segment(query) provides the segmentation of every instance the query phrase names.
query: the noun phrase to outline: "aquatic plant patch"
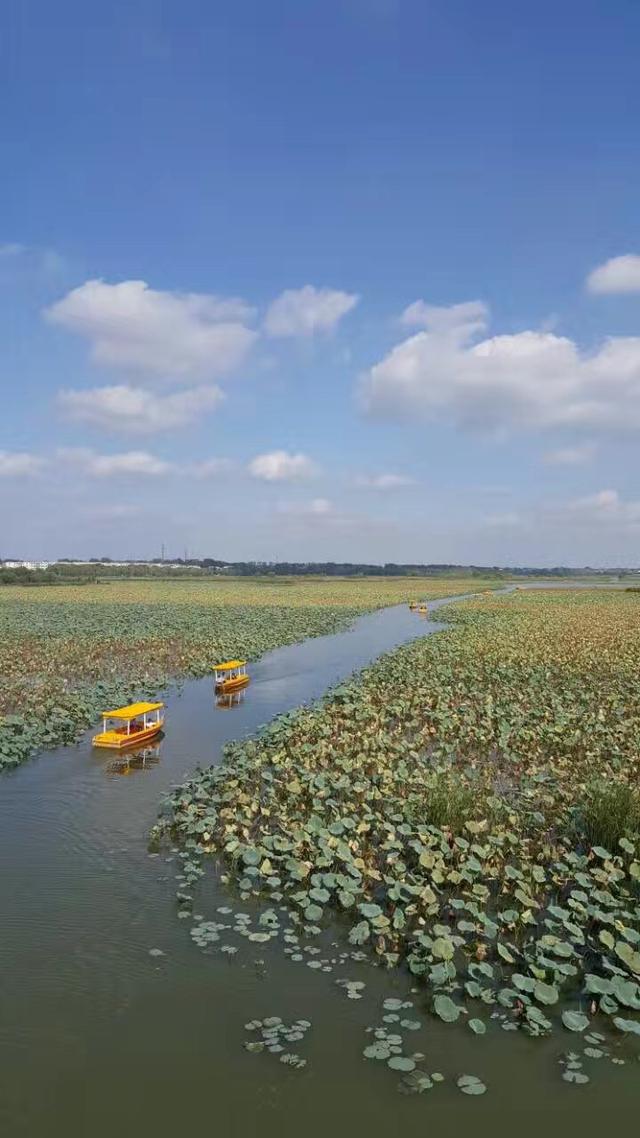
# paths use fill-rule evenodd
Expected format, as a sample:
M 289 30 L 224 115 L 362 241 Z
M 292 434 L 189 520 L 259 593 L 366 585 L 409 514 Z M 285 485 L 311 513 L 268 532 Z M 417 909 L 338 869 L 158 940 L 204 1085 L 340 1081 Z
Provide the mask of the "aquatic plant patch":
M 244 1025 L 248 1032 L 258 1033 L 258 1038 L 245 1041 L 244 1046 L 245 1050 L 254 1054 L 265 1052 L 275 1055 L 281 1063 L 298 1070 L 306 1066 L 307 1060 L 288 1048 L 292 1045 L 299 1045 L 304 1042 L 305 1036 L 311 1026 L 311 1022 L 305 1019 L 299 1019 L 288 1025 L 278 1016 L 271 1016 L 261 1020 L 254 1020 Z
M 205 675 L 216 660 L 233 654 L 253 659 L 274 648 L 343 628 L 359 614 L 382 606 L 417 597 L 450 595 L 469 587 L 468 582 L 397 579 L 309 581 L 303 579 L 275 584 L 239 580 L 174 582 L 132 581 L 64 588 L 6 588 L 0 592 L 0 769 L 16 765 L 37 750 L 73 741 L 81 731 L 93 724 L 106 707 L 157 695 L 175 678 Z
M 640 838 L 633 809 L 640 773 L 640 627 L 635 599 L 622 593 L 521 594 L 460 604 L 452 613 L 452 629 L 391 653 L 318 705 L 277 719 L 257 738 L 229 747 L 222 767 L 200 771 L 170 797 L 162 826 L 203 866 L 207 855 L 222 856 L 245 896 L 279 897 L 295 926 L 344 927 L 351 945 L 382 966 L 406 969 L 420 986 L 426 1007 L 439 1019 L 483 1037 L 496 1028 L 540 1037 L 557 1030 L 599 1052 L 601 1035 L 617 1061 L 636 1048 L 640 1008 Z M 605 787 L 623 788 L 625 808 L 607 822 L 610 845 L 600 844 L 594 798 Z M 472 1080 L 459 1088 L 467 1095 L 484 1093 Z

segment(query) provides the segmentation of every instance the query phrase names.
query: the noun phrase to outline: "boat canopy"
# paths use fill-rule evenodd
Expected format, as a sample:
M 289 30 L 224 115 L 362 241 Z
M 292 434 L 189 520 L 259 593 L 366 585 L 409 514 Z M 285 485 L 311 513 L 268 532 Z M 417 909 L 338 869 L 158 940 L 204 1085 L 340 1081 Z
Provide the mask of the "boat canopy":
M 139 702 L 115 710 L 103 712 L 102 719 L 116 719 L 127 720 L 132 719 L 150 712 L 158 710 L 165 706 L 162 702 Z
M 246 666 L 246 660 L 233 660 L 215 665 L 215 671 L 218 672 L 235 670 L 235 669 Z

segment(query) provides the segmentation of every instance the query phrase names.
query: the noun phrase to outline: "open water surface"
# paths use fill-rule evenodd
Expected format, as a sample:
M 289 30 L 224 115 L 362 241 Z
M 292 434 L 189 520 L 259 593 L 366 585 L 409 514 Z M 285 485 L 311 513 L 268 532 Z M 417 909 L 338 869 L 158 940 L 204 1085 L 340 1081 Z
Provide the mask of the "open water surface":
M 319 697 L 330 687 L 392 647 L 441 629 L 401 606 L 362 617 L 348 631 L 270 652 L 251 667 L 252 681 L 238 707 L 217 708 L 210 679 L 192 681 L 167 696 L 167 734 L 138 769 L 92 748 L 89 735 L 78 744 L 43 755 L 0 779 L 0 1133 L 3 1138 L 72 1138 L 137 1135 L 154 1138 L 193 1134 L 272 1138 L 410 1134 L 508 1134 L 517 1125 L 558 1133 L 600 1134 L 609 1120 L 634 1125 L 640 1115 L 640 1071 L 601 1062 L 588 1087 L 563 1084 L 557 1059 L 576 1039 L 532 1040 L 491 1023 L 484 1038 L 423 1015 L 424 999 L 407 976 L 352 962 L 327 974 L 287 960 L 279 944 L 250 944 L 229 930 L 220 941 L 239 947 L 234 956 L 200 950 L 189 938 L 190 920 L 177 920 L 175 894 L 179 860 L 168 850 L 151 855 L 146 840 L 164 794 L 197 766 L 219 762 L 225 742 L 248 735 L 276 715 Z M 415 1001 L 408 1017 L 424 1020 L 424 1028 L 411 1034 L 410 1048 L 427 1053 L 426 1071 L 442 1071 L 447 1081 L 424 1095 L 405 1097 L 397 1093 L 399 1074 L 362 1057 L 367 1027 L 381 1022 L 381 1001 L 390 995 Z M 270 1054 L 249 1054 L 243 1048 L 245 1022 L 273 1015 L 313 1022 L 303 1044 L 293 1045 L 309 1062 L 303 1071 L 290 1070 Z M 195 912 L 222 922 L 217 905 L 255 912 L 232 895 L 211 871 L 195 889 Z M 456 1089 L 455 1080 L 462 1072 L 481 1076 L 490 1090 L 481 1098 L 467 1098 Z M 363 1000 L 349 1000 L 334 981 L 341 977 L 366 981 Z M 337 956 L 345 946 L 339 927 L 323 940 L 323 956 Z M 447 601 L 430 603 L 431 612 Z

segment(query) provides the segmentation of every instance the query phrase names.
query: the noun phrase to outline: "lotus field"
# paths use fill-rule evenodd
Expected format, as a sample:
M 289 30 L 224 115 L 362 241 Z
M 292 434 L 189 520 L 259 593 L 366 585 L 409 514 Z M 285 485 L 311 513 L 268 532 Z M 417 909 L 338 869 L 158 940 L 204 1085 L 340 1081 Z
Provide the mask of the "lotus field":
M 183 846 L 187 880 L 194 884 L 210 856 L 222 858 L 245 906 L 253 897 L 270 905 L 262 939 L 280 941 L 283 930 L 275 909 L 286 905 L 283 951 L 299 962 L 326 930 L 345 934 L 351 956 L 407 973 L 424 1011 L 480 1035 L 502 1029 L 539 1037 L 563 1032 L 570 1048 L 562 1061 L 561 1077 L 573 1084 L 587 1083 L 599 1059 L 621 1063 L 637 1057 L 640 1015 L 640 602 L 631 593 L 533 591 L 465 602 L 446 610 L 451 629 L 392 652 L 318 705 L 278 719 L 257 738 L 229 746 L 222 766 L 200 771 L 169 798 L 160 828 Z M 426 1087 L 431 1078 L 416 1068 L 417 1056 L 400 1059 L 398 1038 L 383 1023 L 363 1055 L 411 1073 L 409 1091 Z M 195 941 L 206 939 L 206 928 L 195 926 Z
M 102 585 L 0 589 L 0 770 L 16 765 L 40 749 L 73 741 L 81 731 L 94 724 L 103 709 L 159 693 L 174 679 L 205 675 L 216 660 L 233 654 L 254 659 L 273 648 L 342 628 L 358 614 L 386 605 L 419 598 L 443 596 L 468 590 L 470 581 L 402 579 L 296 580 L 115 581 Z

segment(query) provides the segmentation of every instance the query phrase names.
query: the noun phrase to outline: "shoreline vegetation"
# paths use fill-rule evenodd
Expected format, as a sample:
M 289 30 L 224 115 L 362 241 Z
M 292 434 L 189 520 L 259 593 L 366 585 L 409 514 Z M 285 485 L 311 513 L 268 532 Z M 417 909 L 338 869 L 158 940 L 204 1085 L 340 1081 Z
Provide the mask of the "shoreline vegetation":
M 159 695 L 172 683 L 207 675 L 216 660 L 232 655 L 254 660 L 275 648 L 344 629 L 358 616 L 379 608 L 416 599 L 435 598 L 469 591 L 469 580 L 404 578 L 394 579 L 225 579 L 136 581 L 116 580 L 101 584 L 7 588 L 0 590 L 0 770 L 15 767 L 39 751 L 74 742 L 108 707 Z M 496 582 L 474 581 L 474 588 L 489 587 Z
M 184 557 L 170 561 L 161 559 L 117 561 L 105 557 L 82 561 L 66 559 L 51 562 L 43 561 L 0 560 L 0 586 L 37 586 L 100 583 L 122 580 L 200 580 L 244 578 L 290 584 L 292 579 L 307 578 L 428 578 L 460 580 L 467 579 L 472 583 L 479 579 L 496 583 L 505 583 L 526 579 L 577 581 L 583 579 L 593 583 L 626 582 L 640 581 L 640 570 L 631 568 L 551 567 L 512 567 L 441 564 L 384 564 L 317 562 L 226 562 L 210 558 L 190 559 Z
M 240 900 L 285 907 L 300 944 L 339 924 L 347 928 L 350 945 L 379 966 L 404 969 L 419 984 L 432 1014 L 444 1021 L 466 1023 L 478 1035 L 499 1027 L 536 1037 L 564 1031 L 569 1047 L 588 1046 L 566 1058 L 566 1081 L 589 1082 L 582 1065 L 608 1056 L 615 1064 L 636 1057 L 640 1020 L 640 625 L 636 598 L 622 592 L 530 592 L 466 601 L 447 608 L 448 631 L 397 648 L 314 706 L 277 718 L 259 736 L 228 746 L 221 766 L 201 770 L 169 796 L 153 836 L 181 847 L 191 883 L 221 860 Z

